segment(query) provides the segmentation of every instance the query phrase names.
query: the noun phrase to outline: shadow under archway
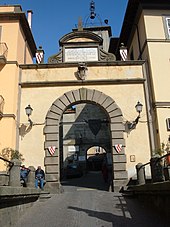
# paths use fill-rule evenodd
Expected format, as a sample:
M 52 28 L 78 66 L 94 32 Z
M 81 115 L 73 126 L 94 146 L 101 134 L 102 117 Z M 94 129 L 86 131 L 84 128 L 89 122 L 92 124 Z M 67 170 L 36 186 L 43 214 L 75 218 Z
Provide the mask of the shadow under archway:
M 72 186 L 91 189 L 103 190 L 108 191 L 110 186 L 109 185 L 106 153 L 112 150 L 111 143 L 111 136 L 109 124 L 109 120 L 108 116 L 103 109 L 99 106 L 93 104 L 87 103 L 80 103 L 75 105 L 68 108 L 63 114 L 61 125 L 60 142 L 60 147 L 63 149 L 60 149 L 60 176 L 61 184 L 65 186 Z M 105 161 L 105 172 L 103 167 L 104 159 Z M 112 168 L 112 161 L 111 164 L 111 170 Z
M 86 173 L 81 177 L 77 177 L 65 179 L 61 181 L 61 185 L 67 190 L 66 188 L 69 186 L 72 186 L 83 189 L 96 190 L 109 191 L 110 189 L 110 184 L 109 182 L 105 183 L 103 178 L 102 173 L 101 171 L 90 171 Z

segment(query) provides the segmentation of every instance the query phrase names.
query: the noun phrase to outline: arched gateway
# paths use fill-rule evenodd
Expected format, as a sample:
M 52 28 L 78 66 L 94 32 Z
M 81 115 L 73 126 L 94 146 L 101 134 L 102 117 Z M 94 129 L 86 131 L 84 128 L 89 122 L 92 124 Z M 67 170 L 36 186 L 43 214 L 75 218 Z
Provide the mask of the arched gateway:
M 60 151 L 61 147 L 60 138 L 60 122 L 62 118 L 64 111 L 70 106 L 75 105 L 81 103 L 89 103 L 97 105 L 101 107 L 105 111 L 108 116 L 110 126 L 111 144 L 111 154 L 113 166 L 113 184 L 114 190 L 120 189 L 121 186 L 125 183 L 127 179 L 126 164 L 126 157 L 124 152 L 125 142 L 123 137 L 124 127 L 122 113 L 120 109 L 112 98 L 106 95 L 100 91 L 94 89 L 80 88 L 81 89 L 69 91 L 55 101 L 52 105 L 47 114 L 46 119 L 46 123 L 44 128 L 45 140 L 45 167 L 47 186 L 51 192 L 56 192 L 60 190 Z M 116 152 L 115 147 L 116 144 L 122 144 L 123 148 L 120 153 Z M 47 149 L 51 146 L 55 146 L 55 153 L 51 156 Z

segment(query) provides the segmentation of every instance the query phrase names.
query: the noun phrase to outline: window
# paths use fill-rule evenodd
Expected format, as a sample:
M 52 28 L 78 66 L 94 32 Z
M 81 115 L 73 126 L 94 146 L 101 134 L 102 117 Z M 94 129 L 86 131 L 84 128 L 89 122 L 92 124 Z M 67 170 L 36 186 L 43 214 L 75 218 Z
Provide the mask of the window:
M 166 21 L 167 30 L 169 38 L 170 38 L 170 17 L 168 17 L 167 16 Z
M 164 22 L 165 33 L 166 39 L 170 39 L 170 16 L 164 16 L 163 20 Z
M 74 105 L 66 109 L 66 112 L 65 110 L 64 114 L 75 113 L 76 111 L 76 106 Z
M 168 118 L 166 119 L 167 131 L 170 131 L 170 118 Z

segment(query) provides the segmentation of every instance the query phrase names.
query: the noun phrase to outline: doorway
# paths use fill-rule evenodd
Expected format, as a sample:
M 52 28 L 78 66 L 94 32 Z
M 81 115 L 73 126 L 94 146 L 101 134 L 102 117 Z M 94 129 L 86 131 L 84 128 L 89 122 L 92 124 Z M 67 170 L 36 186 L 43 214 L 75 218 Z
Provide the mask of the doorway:
M 86 182 L 85 177 L 91 178 L 95 175 L 93 180 L 94 186 L 96 180 L 96 185 L 104 183 L 102 176 L 102 166 L 104 158 L 106 154 L 106 148 L 108 152 L 111 151 L 111 139 L 109 124 L 109 120 L 107 115 L 105 111 L 99 106 L 94 104 L 88 103 L 79 103 L 71 106 L 67 108 L 63 114 L 61 123 L 62 133 L 60 131 L 60 136 L 63 136 L 60 140 L 62 144 L 62 149 L 60 149 L 60 157 L 63 157 L 60 160 L 60 177 L 61 181 L 64 180 L 71 181 L 70 179 L 83 177 L 83 181 Z M 110 165 L 112 170 L 112 161 Z M 81 183 L 79 178 L 79 182 L 81 186 Z M 88 185 L 85 186 L 88 187 Z

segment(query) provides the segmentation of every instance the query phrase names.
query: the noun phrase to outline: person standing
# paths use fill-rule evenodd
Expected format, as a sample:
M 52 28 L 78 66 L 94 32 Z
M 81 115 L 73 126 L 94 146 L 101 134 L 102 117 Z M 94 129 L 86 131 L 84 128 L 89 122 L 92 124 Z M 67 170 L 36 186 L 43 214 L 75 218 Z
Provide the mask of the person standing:
M 43 191 L 44 187 L 45 173 L 44 172 L 41 168 L 41 166 L 38 166 L 37 170 L 35 172 L 35 187 L 38 188 L 39 183 L 40 185 L 40 187 Z

